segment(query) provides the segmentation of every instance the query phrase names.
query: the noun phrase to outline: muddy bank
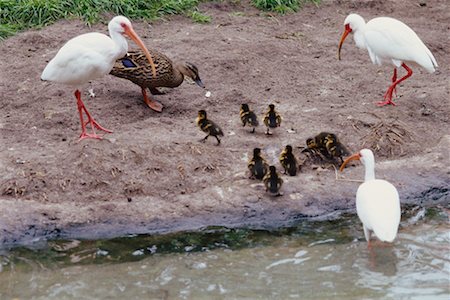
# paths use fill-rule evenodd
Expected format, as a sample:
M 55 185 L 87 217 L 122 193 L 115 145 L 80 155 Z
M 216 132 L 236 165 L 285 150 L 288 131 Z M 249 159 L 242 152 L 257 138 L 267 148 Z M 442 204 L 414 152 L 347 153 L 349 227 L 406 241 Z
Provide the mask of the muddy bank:
M 273 198 L 266 195 L 261 184 L 247 179 L 246 162 L 253 148 L 261 147 L 270 162 L 277 165 L 279 152 L 287 144 L 293 145 L 298 156 L 307 138 L 322 131 L 333 131 L 354 152 L 363 147 L 382 146 L 375 152 L 377 177 L 389 180 L 399 188 L 403 203 L 421 203 L 425 205 L 448 205 L 449 167 L 449 107 L 450 49 L 447 2 L 435 0 L 421 6 L 409 1 L 326 1 L 318 7 L 311 5 L 296 14 L 273 16 L 262 13 L 246 3 L 236 4 L 226 2 L 202 4 L 202 10 L 214 17 L 211 24 L 201 25 L 179 16 L 149 25 L 135 21 L 135 28 L 149 47 L 158 49 L 174 59 L 186 60 L 198 66 L 202 80 L 213 95 L 207 99 L 204 90 L 188 83 L 155 98 L 163 103 L 164 111 L 160 114 L 149 110 L 141 99 L 140 89 L 128 81 L 108 76 L 92 82 L 96 97 L 89 99 L 85 88 L 86 106 L 101 124 L 114 132 L 101 141 L 76 141 L 80 128 L 73 91 L 62 85 L 40 82 L 39 77 L 47 62 L 70 37 L 93 30 L 106 32 L 106 24 L 97 24 L 91 30 L 76 20 L 62 21 L 41 30 L 24 32 L 0 43 L 3 58 L 0 62 L 1 95 L 0 144 L 1 196 L 0 241 L 1 245 L 22 244 L 38 239 L 62 237 L 85 238 L 111 237 L 131 233 L 152 233 L 194 229 L 210 225 L 268 227 L 282 226 L 303 217 L 327 216 L 336 212 L 352 210 L 358 183 L 336 179 L 334 169 L 305 167 L 297 177 L 284 177 L 283 197 Z M 414 75 L 398 88 L 397 106 L 380 108 L 375 105 L 382 97 L 391 77 L 392 67 L 372 65 L 366 51 L 358 50 L 350 39 L 344 45 L 341 62 L 335 57 L 345 15 L 355 11 L 369 19 L 383 14 L 399 18 L 414 29 L 433 53 L 441 67 L 432 75 L 414 66 Z M 269 103 L 274 103 L 283 117 L 283 125 L 270 136 L 266 136 L 261 126 L 254 135 L 241 126 L 238 115 L 239 105 L 245 101 L 261 116 Z M 197 142 L 205 135 L 193 124 L 199 108 L 207 110 L 209 115 L 226 132 L 220 147 L 211 139 L 204 144 Z M 373 140 L 373 132 L 382 121 L 385 128 L 403 129 L 404 137 L 399 143 L 386 144 L 381 140 Z M 345 178 L 362 179 L 363 168 L 359 165 L 344 171 Z
M 242 227 L 265 229 L 289 226 L 305 219 L 333 219 L 343 212 L 354 212 L 354 196 L 359 183 L 351 180 L 362 179 L 364 169 L 359 165 L 348 169 L 336 179 L 334 170 L 322 170 L 315 174 L 287 178 L 283 197 L 271 197 L 264 194 L 262 184 L 258 183 L 249 184 L 249 180 L 240 174 L 232 181 L 204 189 L 192 195 L 180 195 L 169 199 L 145 196 L 137 196 L 130 199 L 114 199 L 104 202 L 97 202 L 80 207 L 71 203 L 54 204 L 50 205 L 31 200 L 5 199 L 1 202 L 3 217 L 0 224 L 2 233 L 1 244 L 5 247 L 21 244 L 36 244 L 47 239 L 64 238 L 81 238 L 90 239 L 123 236 L 129 234 L 159 234 L 180 231 L 191 231 L 209 226 Z M 438 206 L 450 208 L 450 167 L 448 163 L 448 148 L 450 144 L 450 136 L 446 136 L 437 147 L 424 155 L 398 160 L 377 163 L 377 177 L 387 179 L 398 187 L 403 207 L 414 204 L 427 207 Z M 167 200 L 178 208 L 168 213 L 155 213 L 154 207 L 167 206 Z

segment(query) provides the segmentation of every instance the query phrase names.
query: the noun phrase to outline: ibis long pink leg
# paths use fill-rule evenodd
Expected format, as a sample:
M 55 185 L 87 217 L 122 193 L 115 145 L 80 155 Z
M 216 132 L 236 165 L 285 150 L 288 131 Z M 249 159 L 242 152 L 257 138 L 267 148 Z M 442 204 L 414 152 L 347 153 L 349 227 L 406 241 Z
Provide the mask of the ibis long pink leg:
M 102 139 L 103 138 L 95 133 L 95 129 L 97 129 L 103 131 L 107 133 L 111 133 L 113 132 L 103 127 L 94 120 L 86 108 L 82 100 L 81 99 L 81 92 L 78 90 L 75 91 L 75 96 L 77 99 L 77 103 L 80 119 L 82 130 L 79 141 L 83 139 L 88 138 Z M 92 133 L 87 133 L 86 131 L 86 127 L 87 123 L 91 125 Z M 83 111 L 84 111 L 88 119 L 85 123 L 84 121 L 83 116 Z
M 399 79 L 392 83 L 393 84 L 389 87 L 384 96 L 385 101 L 379 102 L 378 105 L 381 106 L 387 105 L 390 104 L 395 106 L 395 103 L 392 102 L 392 95 L 395 89 L 398 84 L 411 76 L 413 72 L 412 71 L 405 63 L 402 63 L 402 67 L 407 71 L 407 74 L 403 77 Z
M 397 68 L 394 68 L 394 71 L 392 79 L 392 85 L 397 79 Z M 395 96 L 396 97 L 397 97 L 396 88 L 394 88 L 393 93 Z

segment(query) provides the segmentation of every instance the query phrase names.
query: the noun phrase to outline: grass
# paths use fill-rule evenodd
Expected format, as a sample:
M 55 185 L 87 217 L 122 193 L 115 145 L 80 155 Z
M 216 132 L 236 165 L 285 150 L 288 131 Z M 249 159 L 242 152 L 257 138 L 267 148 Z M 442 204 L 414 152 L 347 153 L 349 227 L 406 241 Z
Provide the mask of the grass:
M 92 24 L 99 21 L 107 21 L 108 15 L 125 15 L 131 19 L 150 20 L 158 19 L 166 15 L 183 14 L 191 18 L 194 22 L 203 23 L 207 23 L 211 21 L 211 17 L 200 12 L 197 7 L 200 2 L 209 0 L 89 0 L 0 0 L 0 40 L 12 35 L 18 31 L 33 28 L 41 28 L 61 19 L 80 18 L 88 25 Z M 321 0 L 252 0 L 253 5 L 261 10 L 272 11 L 283 14 L 297 11 L 303 3 L 310 2 L 318 4 Z M 241 1 L 239 0 L 224 0 L 227 1 Z
M 308 3 L 313 3 L 317 5 L 320 3 L 320 0 L 251 0 L 254 6 L 261 10 L 267 11 L 271 11 L 276 12 L 280 14 L 284 14 L 298 11 L 301 6 L 305 3 L 310 2 Z
M 211 22 L 211 17 L 207 15 L 203 14 L 197 10 L 192 10 L 187 14 L 194 22 L 199 23 L 207 23 Z
M 125 15 L 131 19 L 152 20 L 159 18 L 165 15 L 180 14 L 185 14 L 190 17 L 196 22 L 204 23 L 210 21 L 211 18 L 201 13 L 196 9 L 201 0 L 149 0 L 145 1 L 139 0 L 0 0 L 0 39 L 4 39 L 18 31 L 33 28 L 39 28 L 51 24 L 59 19 L 76 18 L 81 18 L 88 26 L 99 21 L 106 21 L 105 16 L 107 13 L 117 15 Z

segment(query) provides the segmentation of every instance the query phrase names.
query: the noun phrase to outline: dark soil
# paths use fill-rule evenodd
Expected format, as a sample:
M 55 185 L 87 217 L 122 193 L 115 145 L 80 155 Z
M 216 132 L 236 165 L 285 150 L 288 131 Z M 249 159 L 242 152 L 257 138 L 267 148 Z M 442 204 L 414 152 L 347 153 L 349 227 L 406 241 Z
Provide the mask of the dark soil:
M 366 146 L 374 149 L 377 161 L 377 176 L 388 180 L 398 187 L 403 203 L 436 204 L 449 205 L 449 145 L 450 13 L 447 0 L 413 1 L 337 1 L 323 1 L 320 6 L 308 5 L 297 13 L 284 16 L 262 13 L 244 1 L 203 3 L 200 10 L 212 16 L 211 24 L 195 24 L 188 18 L 176 16 L 150 24 L 133 22 L 135 29 L 151 48 L 157 49 L 175 60 L 186 60 L 196 65 L 211 97 L 205 97 L 205 90 L 187 82 L 163 95 L 153 96 L 165 106 L 162 113 L 153 112 L 143 103 L 139 87 L 128 81 L 109 76 L 93 81 L 96 98 L 89 98 L 86 85 L 84 99 L 88 108 L 100 124 L 114 131 L 102 140 L 78 140 L 80 126 L 73 90 L 66 86 L 40 81 L 41 72 L 60 47 L 71 37 L 90 31 L 106 32 L 106 24 L 98 24 L 89 29 L 78 20 L 62 21 L 43 29 L 24 32 L 1 42 L 0 121 L 1 143 L 0 242 L 2 246 L 27 243 L 43 238 L 69 237 L 80 238 L 112 237 L 129 233 L 152 233 L 195 229 L 210 225 L 264 227 L 282 226 L 305 217 L 329 217 L 338 212 L 353 210 L 355 193 L 359 183 L 336 178 L 335 170 L 328 164 L 321 165 L 307 163 L 296 177 L 283 176 L 282 197 L 266 195 L 261 182 L 248 179 L 247 161 L 254 147 L 262 148 L 267 159 L 279 169 L 278 155 L 285 144 L 292 144 L 299 158 L 306 139 L 322 131 L 334 132 L 352 152 Z M 400 19 L 414 29 L 435 56 L 440 67 L 433 75 L 414 65 L 414 74 L 397 89 L 396 106 L 378 107 L 374 104 L 381 100 L 392 75 L 392 66 L 376 66 L 371 63 L 367 52 L 356 48 L 351 37 L 343 46 L 342 61 L 337 61 L 337 47 L 346 15 L 355 11 L 367 19 L 385 15 Z M 245 102 L 260 116 L 272 102 L 283 117 L 283 122 L 272 136 L 266 136 L 261 125 L 254 135 L 239 122 L 239 105 Z M 206 109 L 209 117 L 222 127 L 225 134 L 219 147 L 212 137 L 204 144 L 198 141 L 205 136 L 195 125 L 198 109 Z M 362 180 L 363 166 L 347 168 L 340 177 Z

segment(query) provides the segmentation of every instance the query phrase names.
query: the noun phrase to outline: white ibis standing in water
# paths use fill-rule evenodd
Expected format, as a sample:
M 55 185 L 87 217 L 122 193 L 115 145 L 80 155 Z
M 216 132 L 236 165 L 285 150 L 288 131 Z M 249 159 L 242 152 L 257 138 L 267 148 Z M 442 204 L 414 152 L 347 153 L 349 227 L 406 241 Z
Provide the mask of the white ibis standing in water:
M 346 159 L 340 167 L 341 172 L 347 163 L 352 160 L 360 160 L 365 167 L 365 180 L 358 188 L 356 196 L 356 206 L 357 214 L 363 224 L 364 234 L 369 246 L 370 246 L 370 238 L 372 230 L 380 241 L 387 242 L 391 242 L 396 238 L 401 215 L 399 195 L 397 190 L 392 184 L 387 181 L 379 179 L 375 179 L 375 173 L 374 168 L 375 162 L 373 152 L 367 148 L 362 150 Z
M 351 14 L 346 17 L 344 23 L 345 29 L 339 42 L 338 55 L 340 61 L 340 53 L 343 42 L 349 33 L 354 33 L 354 39 L 357 46 L 362 49 L 366 48 L 373 63 L 380 65 L 384 62 L 391 62 L 394 66 L 394 71 L 392 79 L 392 83 L 384 95 L 384 101 L 377 103 L 381 106 L 389 104 L 395 105 L 392 101 L 392 96 L 395 91 L 397 85 L 412 75 L 412 70 L 406 64 L 413 63 L 421 66 L 431 73 L 433 73 L 438 65 L 433 55 L 413 30 L 402 22 L 393 18 L 385 17 L 378 17 L 371 20 L 366 24 L 365 20 L 357 14 Z M 401 66 L 408 72 L 404 77 L 397 79 L 397 68 Z
M 83 34 L 71 39 L 60 49 L 56 55 L 47 65 L 41 75 L 41 79 L 71 85 L 77 88 L 75 92 L 82 130 L 80 140 L 86 138 L 92 138 L 101 139 L 101 137 L 95 133 L 95 129 L 101 130 L 108 133 L 111 132 L 98 124 L 90 114 L 86 108 L 81 98 L 80 86 L 96 78 L 100 77 L 109 73 L 113 67 L 116 60 L 126 55 L 128 49 L 128 45 L 124 35 L 126 35 L 134 41 L 144 52 L 152 67 L 153 77 L 157 73 L 151 56 L 143 42 L 135 32 L 130 21 L 125 16 L 116 16 L 109 22 L 108 27 L 110 37 L 101 33 L 95 32 Z M 86 124 L 91 124 L 92 133 L 86 133 Z M 83 110 L 87 117 L 87 121 L 83 121 Z

